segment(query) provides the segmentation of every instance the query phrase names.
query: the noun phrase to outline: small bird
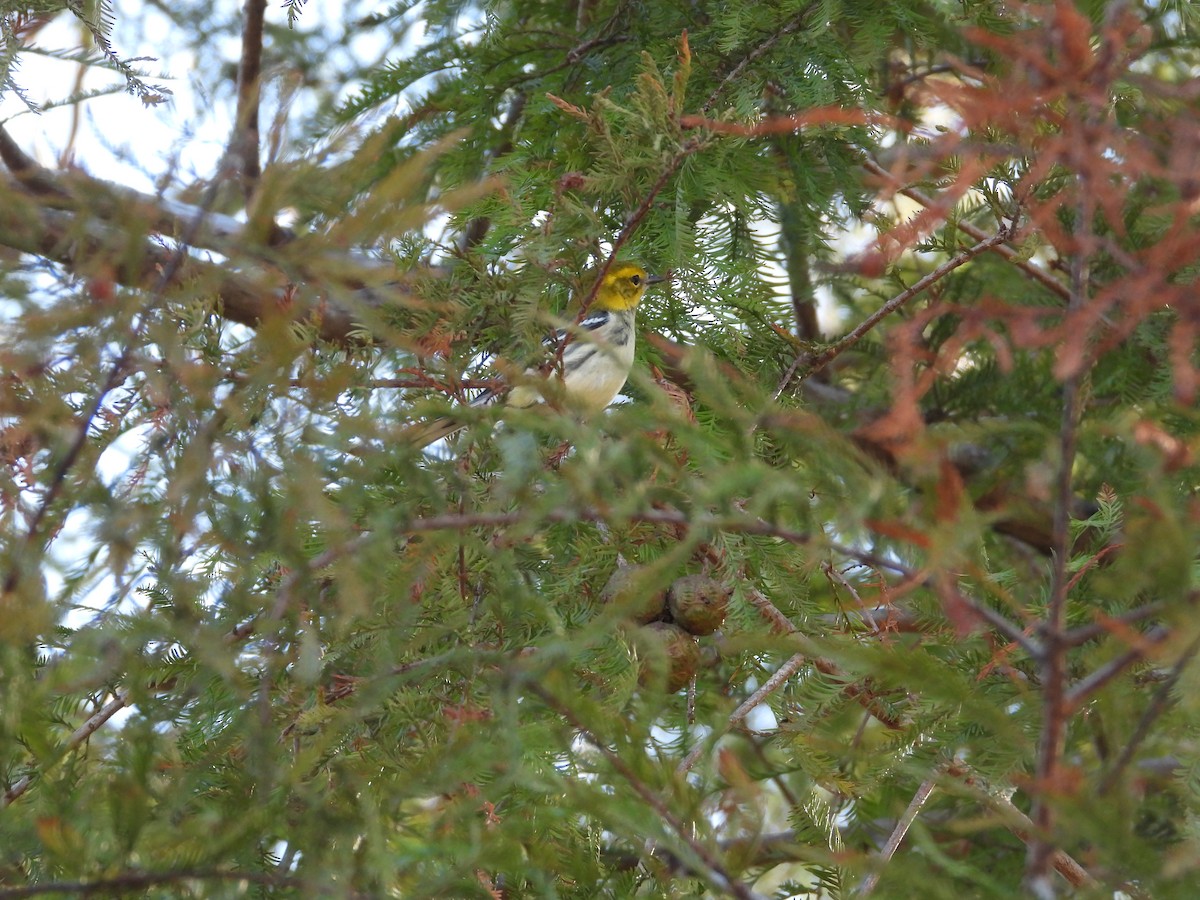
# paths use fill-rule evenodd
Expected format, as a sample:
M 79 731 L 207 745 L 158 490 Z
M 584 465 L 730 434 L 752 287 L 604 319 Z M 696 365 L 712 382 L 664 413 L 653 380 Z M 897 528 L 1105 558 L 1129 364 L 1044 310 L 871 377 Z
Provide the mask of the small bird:
M 585 314 L 574 329 L 559 331 L 552 346 L 557 347 L 568 340 L 561 354 L 562 390 L 570 405 L 584 414 L 596 414 L 611 404 L 625 384 L 634 360 L 636 310 L 649 285 L 663 282 L 667 278 L 648 274 L 642 266 L 627 262 L 616 262 L 605 273 Z M 440 417 L 407 428 L 402 439 L 417 447 L 424 447 L 463 428 L 466 424 L 449 417 Z M 506 407 L 523 409 L 545 401 L 544 393 L 534 384 L 520 384 L 510 390 L 504 400 Z M 482 406 L 499 400 L 503 392 L 486 391 L 471 401 L 471 406 Z M 529 368 L 526 374 L 539 375 L 538 370 Z

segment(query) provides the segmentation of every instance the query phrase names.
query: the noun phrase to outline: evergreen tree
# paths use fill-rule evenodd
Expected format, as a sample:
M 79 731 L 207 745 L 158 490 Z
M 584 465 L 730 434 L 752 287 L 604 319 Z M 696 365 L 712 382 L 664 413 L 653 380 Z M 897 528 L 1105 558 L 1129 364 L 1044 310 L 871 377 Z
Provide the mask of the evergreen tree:
M 0 85 L 10 118 L 0 125 L 0 295 L 4 332 L 0 402 L 0 896 L 333 897 L 927 896 L 1190 895 L 1200 851 L 1196 699 L 1197 377 L 1197 12 L 1184 3 L 819 2 L 406 2 L 381 10 L 349 3 L 337 23 L 315 6 L 226 8 L 184 3 L 118 18 L 111 7 L 0 2 Z M 209 99 L 190 128 L 233 127 L 210 171 L 132 154 L 152 194 L 97 178 L 72 143 L 53 167 L 36 162 L 25 126 L 41 107 L 65 104 L 83 120 L 100 95 L 126 90 L 130 110 L 167 120 L 189 87 L 155 71 L 140 47 L 166 21 Z M 594 294 L 597 274 L 620 257 L 671 277 L 643 300 L 628 401 L 583 420 L 556 394 L 530 410 L 469 404 L 474 393 L 555 369 L 544 340 Z M 467 427 L 431 449 L 410 441 L 412 423 L 447 414 Z M 47 86 L 24 80 L 33 56 L 72 61 L 80 76 Z M 81 47 L 38 43 L 71 27 Z

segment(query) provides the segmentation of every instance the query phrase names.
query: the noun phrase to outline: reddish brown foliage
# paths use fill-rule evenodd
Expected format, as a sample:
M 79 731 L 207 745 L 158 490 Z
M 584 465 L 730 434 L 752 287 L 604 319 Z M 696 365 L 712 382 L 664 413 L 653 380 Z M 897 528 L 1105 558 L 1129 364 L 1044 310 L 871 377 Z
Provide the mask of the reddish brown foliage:
M 887 418 L 873 425 L 874 439 L 905 443 L 923 426 L 916 405 L 938 378 L 955 370 L 974 341 L 988 341 L 1002 367 L 1008 367 L 1013 350 L 1053 349 L 1055 375 L 1062 380 L 1087 370 L 1099 356 L 1127 339 L 1150 316 L 1168 309 L 1174 313 L 1169 359 L 1179 400 L 1190 402 L 1199 384 L 1192 358 L 1200 319 L 1187 269 L 1200 261 L 1200 235 L 1195 226 L 1200 125 L 1195 93 L 1139 77 L 1135 67 L 1149 48 L 1146 29 L 1133 13 L 1118 4 L 1098 29 L 1071 3 L 1061 0 L 1052 6 L 1021 5 L 1016 10 L 1024 24 L 1006 36 L 977 30 L 970 37 L 1002 61 L 990 72 L 956 61 L 956 77 L 914 81 L 910 100 L 928 108 L 948 108 L 958 120 L 956 128 L 897 158 L 880 196 L 889 200 L 896 186 L 934 177 L 944 184 L 936 203 L 882 235 L 873 253 L 890 262 L 942 224 L 956 204 L 989 172 L 1017 174 L 1011 213 L 1018 217 L 1017 244 L 1032 238 L 1051 252 L 1045 264 L 1070 286 L 1070 300 L 1065 308 L 1049 297 L 1044 305 L 1019 304 L 1009 297 L 985 297 L 969 307 L 935 298 L 892 336 L 897 401 Z M 952 336 L 933 351 L 923 338 L 930 322 L 952 315 L 958 323 Z M 1132 230 L 1130 221 L 1158 220 L 1153 234 Z M 862 267 L 875 269 L 868 255 Z

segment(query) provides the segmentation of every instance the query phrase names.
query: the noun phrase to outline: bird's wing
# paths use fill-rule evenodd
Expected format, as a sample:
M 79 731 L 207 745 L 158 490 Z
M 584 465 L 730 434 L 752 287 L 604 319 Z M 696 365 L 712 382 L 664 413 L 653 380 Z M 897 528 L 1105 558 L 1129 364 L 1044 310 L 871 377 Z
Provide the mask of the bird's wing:
M 400 435 L 401 441 L 419 448 L 423 448 L 464 428 L 466 424 L 449 416 L 442 416 L 426 421 L 416 423 L 404 429 Z M 587 313 L 573 328 L 594 332 L 608 321 L 609 312 L 602 310 Z M 541 396 L 534 389 L 518 387 L 515 392 L 520 392 L 518 400 L 514 405 L 519 408 L 532 405 L 541 401 Z M 472 399 L 469 405 L 473 407 L 487 406 L 501 398 L 503 392 L 484 390 Z M 545 342 L 548 348 L 555 350 L 568 338 L 572 330 L 564 328 L 557 331 L 554 337 Z

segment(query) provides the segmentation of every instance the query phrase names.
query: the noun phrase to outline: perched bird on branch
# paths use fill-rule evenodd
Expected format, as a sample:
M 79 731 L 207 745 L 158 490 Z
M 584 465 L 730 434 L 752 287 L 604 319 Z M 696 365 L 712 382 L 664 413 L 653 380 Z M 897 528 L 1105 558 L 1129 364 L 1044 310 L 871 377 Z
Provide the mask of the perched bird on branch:
M 616 262 L 604 273 L 584 314 L 574 327 L 559 331 L 551 345 L 557 350 L 561 347 L 561 363 L 548 377 L 535 369 L 526 370 L 534 381 L 516 385 L 508 392 L 488 390 L 472 400 L 471 406 L 481 406 L 502 400 L 507 408 L 523 409 L 545 401 L 552 386 L 543 382 L 551 378 L 561 378 L 558 388 L 571 407 L 585 414 L 595 414 L 610 405 L 625 385 L 634 359 L 636 310 L 650 285 L 665 281 L 665 277 L 648 274 L 642 266 L 628 262 Z M 466 424 L 449 415 L 413 425 L 406 430 L 401 438 L 418 447 L 424 447 L 463 428 Z

